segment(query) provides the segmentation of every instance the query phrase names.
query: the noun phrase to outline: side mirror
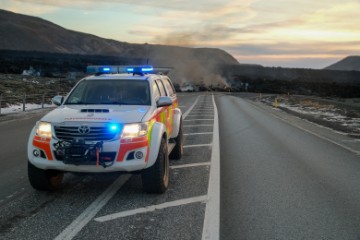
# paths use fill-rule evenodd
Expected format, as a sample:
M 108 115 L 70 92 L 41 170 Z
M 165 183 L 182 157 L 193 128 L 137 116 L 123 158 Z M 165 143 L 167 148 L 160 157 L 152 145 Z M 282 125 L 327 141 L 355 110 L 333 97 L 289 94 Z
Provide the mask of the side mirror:
M 157 102 L 157 107 L 160 108 L 158 107 L 163 107 L 172 105 L 173 102 L 171 98 L 166 96 L 162 96 L 164 97 L 160 97 Z
M 59 106 L 63 103 L 64 97 L 62 96 L 57 96 L 53 97 L 51 101 L 52 101 L 52 103 L 58 106 Z

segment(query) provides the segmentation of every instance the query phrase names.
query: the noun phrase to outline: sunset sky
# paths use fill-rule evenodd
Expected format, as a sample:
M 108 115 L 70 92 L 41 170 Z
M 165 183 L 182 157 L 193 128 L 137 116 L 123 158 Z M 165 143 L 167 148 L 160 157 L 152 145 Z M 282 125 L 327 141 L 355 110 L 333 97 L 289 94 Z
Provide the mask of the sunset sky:
M 104 0 L 100 1 L 84 0 L 18 0 L 0 0 L 0 8 L 18 13 L 41 17 L 68 29 L 89 33 L 106 38 L 135 43 L 166 44 L 194 47 L 214 47 L 226 50 L 242 63 L 255 63 L 267 66 L 299 67 L 304 68 L 323 68 L 349 55 L 360 55 L 360 0 L 270 0 L 175 0 Z

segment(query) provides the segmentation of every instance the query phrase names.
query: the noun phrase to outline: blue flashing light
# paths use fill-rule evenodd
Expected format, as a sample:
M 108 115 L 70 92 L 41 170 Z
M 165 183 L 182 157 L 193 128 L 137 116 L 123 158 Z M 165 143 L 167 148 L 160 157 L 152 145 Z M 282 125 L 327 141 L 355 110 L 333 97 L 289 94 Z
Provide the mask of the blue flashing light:
M 109 67 L 103 67 L 101 70 L 104 72 L 110 72 L 111 68 Z
M 144 72 L 149 72 L 153 71 L 153 67 L 144 67 L 146 68 L 141 68 L 141 71 Z
M 110 132 L 115 133 L 120 131 L 120 125 L 115 123 L 113 123 L 109 125 L 108 128 Z
M 148 65 L 145 65 L 141 66 L 130 66 L 126 68 L 126 72 L 131 73 L 135 73 L 139 74 L 148 73 L 152 72 L 154 69 L 152 66 Z

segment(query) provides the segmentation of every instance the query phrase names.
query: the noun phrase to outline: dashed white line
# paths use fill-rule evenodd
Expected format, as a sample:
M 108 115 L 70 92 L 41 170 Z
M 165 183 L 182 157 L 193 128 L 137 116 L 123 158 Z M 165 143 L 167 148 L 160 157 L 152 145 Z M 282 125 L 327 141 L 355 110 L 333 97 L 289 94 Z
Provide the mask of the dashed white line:
M 104 222 L 124 217 L 131 216 L 142 213 L 152 212 L 156 210 L 159 210 L 171 207 L 173 207 L 185 205 L 198 202 L 206 202 L 207 196 L 198 196 L 198 197 L 176 200 L 177 201 L 168 202 L 156 205 L 153 205 L 136 209 L 132 210 L 125 211 L 108 215 L 96 218 L 95 221 L 100 222 Z
M 182 134 L 185 136 L 202 135 L 209 135 L 214 133 L 212 132 L 204 132 L 200 133 L 194 133 Z
M 206 166 L 210 166 L 210 162 L 205 162 L 201 163 L 195 163 L 191 164 L 177 165 L 170 166 L 171 169 L 177 169 L 184 168 L 197 167 Z
M 194 145 L 186 145 L 182 147 L 187 148 L 202 147 L 210 147 L 214 144 L 198 144 Z
M 183 119 L 185 119 L 189 114 L 195 106 L 196 105 L 198 101 L 200 96 L 198 96 L 195 101 L 191 106 L 183 115 Z
M 187 122 L 194 121 L 213 121 L 213 119 L 190 119 L 188 120 L 183 120 Z
M 210 113 L 211 112 L 212 114 L 213 110 L 207 109 L 203 110 L 205 109 L 201 110 L 197 110 L 193 109 L 192 112 L 209 112 Z
M 212 95 L 212 100 L 214 108 L 214 122 L 213 135 L 212 150 L 211 159 L 210 176 L 208 188 L 208 200 L 206 206 L 203 228 L 202 236 L 202 240 L 218 240 L 220 236 L 220 173 L 220 144 L 219 135 L 218 114 L 217 107 L 215 102 L 214 95 Z
M 86 208 L 84 212 L 80 215 L 66 228 L 54 239 L 57 240 L 70 240 L 88 223 L 115 194 L 128 179 L 132 175 L 122 175 L 116 179 L 99 197 Z

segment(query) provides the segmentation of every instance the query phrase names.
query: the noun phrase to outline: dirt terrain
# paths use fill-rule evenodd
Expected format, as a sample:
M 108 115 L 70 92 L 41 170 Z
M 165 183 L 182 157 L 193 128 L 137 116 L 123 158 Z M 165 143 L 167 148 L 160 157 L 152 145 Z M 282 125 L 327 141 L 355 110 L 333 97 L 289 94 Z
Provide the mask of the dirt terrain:
M 323 126 L 333 129 L 333 130 L 360 140 L 360 98 L 355 98 L 348 99 L 342 98 L 323 98 L 310 96 L 290 95 L 265 95 L 263 96 L 259 95 L 256 100 L 278 109 Z

